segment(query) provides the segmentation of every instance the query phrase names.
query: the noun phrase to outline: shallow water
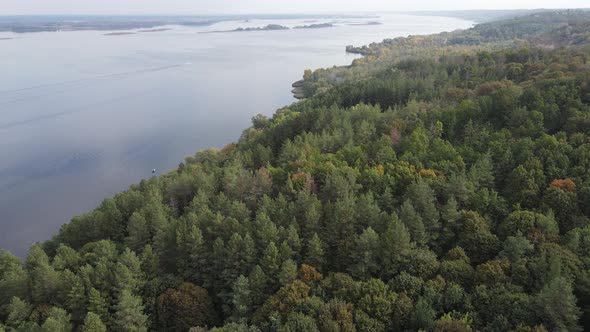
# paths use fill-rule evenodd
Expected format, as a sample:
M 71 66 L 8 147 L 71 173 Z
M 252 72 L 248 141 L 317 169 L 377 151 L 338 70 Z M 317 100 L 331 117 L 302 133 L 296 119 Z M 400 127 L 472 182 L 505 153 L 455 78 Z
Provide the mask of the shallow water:
M 243 129 L 249 126 L 251 117 L 258 113 L 270 115 L 278 108 L 294 101 L 291 92 L 291 83 L 301 78 L 304 69 L 348 64 L 357 56 L 344 53 L 346 44 L 362 45 L 392 37 L 432 33 L 470 27 L 472 22 L 450 18 L 388 15 L 377 19 L 353 20 L 359 22 L 378 20 L 385 24 L 376 26 L 351 26 L 342 22 L 335 28 L 200 34 L 200 32 L 279 24 L 292 27 L 311 23 L 304 20 L 255 20 L 247 22 L 224 22 L 206 27 L 169 26 L 170 30 L 109 36 L 103 31 L 51 32 L 25 34 L 0 33 L 0 44 L 0 246 L 22 257 L 32 243 L 47 239 L 74 216 L 92 209 L 104 199 L 151 175 L 152 168 L 164 171 L 174 168 L 186 156 L 206 147 L 221 147 L 239 137 Z M 321 24 L 333 20 L 317 20 Z

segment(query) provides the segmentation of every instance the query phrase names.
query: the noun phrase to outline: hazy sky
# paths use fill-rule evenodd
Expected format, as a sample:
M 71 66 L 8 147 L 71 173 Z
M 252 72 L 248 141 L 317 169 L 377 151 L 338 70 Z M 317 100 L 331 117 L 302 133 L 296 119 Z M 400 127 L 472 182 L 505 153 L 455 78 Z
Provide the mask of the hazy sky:
M 248 13 L 308 13 L 401 10 L 441 10 L 464 9 L 505 9 L 528 8 L 578 8 L 590 6 L 590 0 L 496 0 L 492 1 L 486 0 L 376 0 L 0 0 L 0 15 L 25 14 L 197 14 Z

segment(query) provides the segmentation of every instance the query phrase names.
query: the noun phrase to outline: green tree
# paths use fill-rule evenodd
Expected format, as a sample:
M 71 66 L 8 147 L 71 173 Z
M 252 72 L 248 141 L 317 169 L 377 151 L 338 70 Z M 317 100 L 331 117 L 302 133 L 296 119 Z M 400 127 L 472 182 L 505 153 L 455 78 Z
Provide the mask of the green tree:
M 274 242 L 271 242 L 265 250 L 261 259 L 260 265 L 267 276 L 276 276 L 279 271 L 281 263 L 280 260 L 279 251 Z
M 131 293 L 128 289 L 124 289 L 119 296 L 118 301 L 114 308 L 115 310 L 114 330 L 121 332 L 147 332 L 147 316 L 143 313 L 144 308 L 141 299 Z
M 233 309 L 233 313 L 232 317 L 234 321 L 239 322 L 243 322 L 247 323 L 251 313 L 252 307 L 252 299 L 249 279 L 241 274 L 233 284 L 232 289 L 233 296 L 232 299 Z
M 285 324 L 277 331 L 282 332 L 320 332 L 313 317 L 300 313 L 294 313 L 289 315 Z
M 70 247 L 64 244 L 60 244 L 53 259 L 52 265 L 56 271 L 62 271 L 66 269 L 74 270 L 79 267 L 80 261 L 80 257 L 76 251 Z
M 10 303 L 7 307 L 7 311 L 8 315 L 6 319 L 6 323 L 10 326 L 16 327 L 27 321 L 32 311 L 31 306 L 26 302 L 17 297 L 13 297 L 10 302 Z
M 107 328 L 101 320 L 100 316 L 94 313 L 90 312 L 88 312 L 84 321 L 81 331 L 84 332 L 106 332 Z
M 424 329 L 426 330 L 431 329 L 434 324 L 435 317 L 436 313 L 428 302 L 422 299 L 416 303 L 416 304 L 411 320 L 412 320 L 412 324 L 416 330 Z
M 406 196 L 408 200 L 412 203 L 416 211 L 421 217 L 430 242 L 428 243 L 437 243 L 441 227 L 439 213 L 436 207 L 436 199 L 434 191 L 430 187 L 428 183 L 425 180 L 420 179 L 408 186 Z
M 108 309 L 108 304 L 106 300 L 96 288 L 91 288 L 89 292 L 88 298 L 88 302 L 87 311 L 92 312 L 99 316 L 102 322 L 109 324 L 110 320 Z
M 370 226 L 356 239 L 354 248 L 351 259 L 352 263 L 348 269 L 351 275 L 362 280 L 368 280 L 371 276 L 376 275 L 380 268 L 378 258 L 379 258 L 380 240 L 378 235 Z
M 280 269 L 278 279 L 280 284 L 283 285 L 290 283 L 296 279 L 297 275 L 297 265 L 293 260 L 289 259 L 283 262 Z
M 506 257 L 512 262 L 516 261 L 532 251 L 535 247 L 525 237 L 519 236 L 513 237 L 511 236 L 506 239 L 503 246 L 503 250 L 500 252 L 500 256 Z
M 70 322 L 71 318 L 70 315 L 63 309 L 54 307 L 49 310 L 48 317 L 45 321 L 41 327 L 43 331 L 48 332 L 69 332 L 73 329 Z
M 581 314 L 580 310 L 576 305 L 576 298 L 573 293 L 571 283 L 564 278 L 557 278 L 546 285 L 536 297 L 535 302 L 538 309 L 539 317 L 550 330 L 561 331 L 581 331 L 582 329 L 578 324 L 578 320 Z
M 305 258 L 305 262 L 321 271 L 324 263 L 325 263 L 325 256 L 324 245 L 317 233 L 314 233 L 310 239 L 309 237 Z
M 391 220 L 384 235 L 381 238 L 380 244 L 381 250 L 381 255 L 380 255 L 383 266 L 383 275 L 387 278 L 391 278 L 398 274 L 399 270 L 413 246 L 411 242 L 410 235 L 404 224 L 395 216 Z
M 403 222 L 406 227 L 409 231 L 412 237 L 412 240 L 419 246 L 425 245 L 427 243 L 427 239 L 426 230 L 422 219 L 413 206 L 411 201 L 407 200 L 402 204 L 400 211 L 399 217 Z
M 34 244 L 30 250 L 25 265 L 29 275 L 31 294 L 32 300 L 36 303 L 44 303 L 48 304 L 52 303 L 57 290 L 59 277 L 57 273 L 49 263 L 49 259 L 47 255 L 43 250 L 39 244 Z

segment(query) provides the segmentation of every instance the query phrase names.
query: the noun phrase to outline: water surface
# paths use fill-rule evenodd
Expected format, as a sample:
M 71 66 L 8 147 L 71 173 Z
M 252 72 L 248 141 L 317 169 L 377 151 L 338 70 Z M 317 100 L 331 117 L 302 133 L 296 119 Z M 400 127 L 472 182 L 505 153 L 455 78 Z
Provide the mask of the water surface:
M 313 24 L 307 20 L 256 20 L 245 22 L 223 22 L 207 27 L 168 26 L 168 30 L 111 35 L 103 31 L 47 32 L 24 34 L 0 33 L 0 238 L 0 246 L 22 256 L 33 242 L 46 240 L 74 216 L 94 208 L 104 199 L 151 175 L 152 168 L 164 171 L 174 168 L 186 156 L 208 147 L 220 147 L 237 139 L 254 114 L 261 113 L 271 115 L 277 108 L 292 103 L 291 83 L 301 78 L 304 69 L 348 64 L 357 56 L 344 53 L 346 44 L 362 45 L 388 38 L 418 34 L 425 34 L 470 27 L 472 22 L 452 18 L 388 15 L 378 19 L 352 20 L 358 22 L 379 20 L 384 25 L 352 26 L 341 20 L 335 28 L 202 34 L 206 31 L 231 30 L 240 27 L 262 27 L 268 24 L 291 26 Z M 333 20 L 320 20 L 312 23 L 325 23 Z

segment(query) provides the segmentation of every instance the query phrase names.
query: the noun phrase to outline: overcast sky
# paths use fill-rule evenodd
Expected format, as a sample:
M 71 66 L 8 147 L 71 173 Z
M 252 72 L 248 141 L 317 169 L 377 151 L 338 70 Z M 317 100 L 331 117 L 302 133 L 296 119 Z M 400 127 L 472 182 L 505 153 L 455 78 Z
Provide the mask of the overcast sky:
M 485 0 L 349 0 L 0 0 L 0 15 L 47 14 L 192 14 L 293 13 L 314 13 L 337 12 L 421 10 L 487 9 L 553 8 L 581 8 L 590 6 L 590 0 L 497 0 L 491 1 Z

